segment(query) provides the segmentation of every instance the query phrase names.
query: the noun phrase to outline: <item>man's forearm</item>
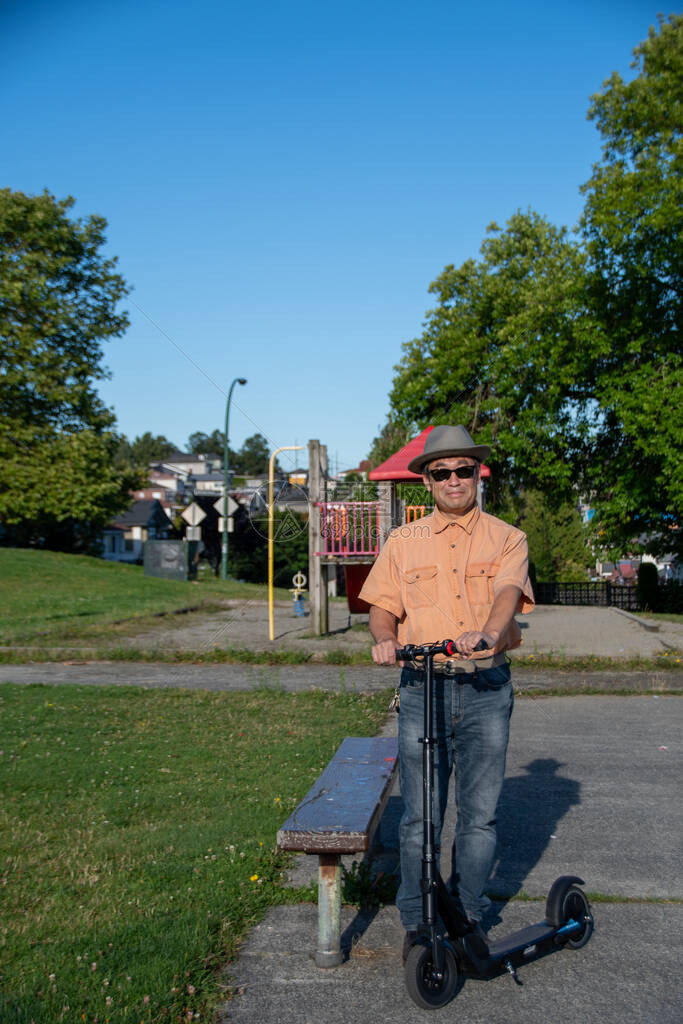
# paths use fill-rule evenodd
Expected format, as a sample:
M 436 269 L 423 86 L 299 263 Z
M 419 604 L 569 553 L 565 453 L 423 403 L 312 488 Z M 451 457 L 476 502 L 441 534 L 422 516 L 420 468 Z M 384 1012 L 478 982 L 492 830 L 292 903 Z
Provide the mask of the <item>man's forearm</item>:
M 492 636 L 497 640 L 510 624 L 516 611 L 521 593 L 521 589 L 513 585 L 509 585 L 502 588 L 495 598 L 494 603 L 486 623 L 482 631 Z
M 380 643 L 386 640 L 395 640 L 397 632 L 396 628 L 397 624 L 397 619 L 393 614 L 382 608 L 373 605 L 370 609 L 369 618 L 369 627 L 372 635 L 376 643 Z
M 384 609 L 373 605 L 370 610 L 369 619 L 369 627 L 375 642 L 372 651 L 373 661 L 377 664 L 388 665 L 396 663 L 395 652 L 397 645 L 397 619 L 393 614 Z
M 500 638 L 511 622 L 517 607 L 521 590 L 513 584 L 502 588 L 495 598 L 492 608 L 485 625 L 481 630 L 470 630 L 456 638 L 455 643 L 457 650 L 467 657 L 472 655 L 479 642 L 483 639 L 488 648 L 495 648 Z

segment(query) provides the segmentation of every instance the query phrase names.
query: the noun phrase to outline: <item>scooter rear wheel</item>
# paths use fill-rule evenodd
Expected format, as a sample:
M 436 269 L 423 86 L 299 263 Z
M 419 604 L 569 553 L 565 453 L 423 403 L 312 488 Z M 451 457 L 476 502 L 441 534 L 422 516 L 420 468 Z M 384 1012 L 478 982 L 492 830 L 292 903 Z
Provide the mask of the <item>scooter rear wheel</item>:
M 572 949 L 582 948 L 589 940 L 593 932 L 594 922 L 587 897 L 577 885 L 571 885 L 563 896 L 561 907 L 562 923 L 566 923 L 573 919 L 581 923 L 581 930 L 574 933 L 567 937 L 562 944 Z
M 405 964 L 405 979 L 408 992 L 414 1003 L 423 1009 L 436 1009 L 444 1006 L 453 998 L 458 987 L 458 977 L 457 960 L 452 950 L 446 946 L 442 947 L 443 970 L 440 978 L 435 978 L 431 947 L 423 945 L 414 945 L 410 951 Z

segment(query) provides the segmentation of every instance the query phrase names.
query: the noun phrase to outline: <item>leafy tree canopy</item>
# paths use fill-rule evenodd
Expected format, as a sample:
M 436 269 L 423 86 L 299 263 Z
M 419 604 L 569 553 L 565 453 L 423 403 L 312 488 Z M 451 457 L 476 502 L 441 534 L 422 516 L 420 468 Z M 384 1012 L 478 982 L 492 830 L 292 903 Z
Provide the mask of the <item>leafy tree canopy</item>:
M 395 415 L 390 413 L 385 424 L 381 429 L 377 437 L 373 441 L 368 456 L 371 466 L 375 468 L 408 443 L 412 435 L 408 424 Z
M 588 579 L 588 571 L 593 561 L 588 543 L 588 537 L 577 508 L 569 501 L 553 507 L 541 491 L 529 491 L 524 494 L 524 505 L 520 525 L 528 537 L 530 562 L 534 565 L 536 578 L 541 582 L 572 581 L 583 581 Z
M 587 298 L 596 324 L 594 357 L 588 382 L 600 408 L 587 463 L 587 484 L 606 538 L 625 546 L 637 535 L 647 539 L 652 550 L 681 550 L 680 510 L 683 505 L 683 464 L 680 454 L 683 439 L 681 346 L 683 253 L 683 15 L 674 15 L 650 30 L 648 38 L 636 48 L 634 66 L 640 73 L 628 84 L 615 72 L 592 101 L 588 116 L 595 122 L 603 140 L 603 157 L 583 189 L 586 196 L 583 227 L 590 264 Z
M 68 217 L 74 199 L 58 200 L 47 191 L 36 197 L 2 188 L 0 202 L 0 519 L 18 542 L 50 543 L 50 537 L 59 535 L 67 547 L 69 535 L 85 546 L 112 514 L 128 505 L 128 488 L 139 485 L 139 474 L 122 472 L 112 464 L 117 445 L 114 415 L 98 397 L 94 382 L 108 376 L 101 364 L 103 342 L 123 334 L 128 324 L 126 314 L 117 312 L 117 303 L 129 292 L 126 283 L 115 270 L 116 259 L 103 257 L 106 221 L 97 215 L 78 221 Z M 79 522 L 78 530 L 67 531 L 63 524 Z
M 256 433 L 246 439 L 240 449 L 236 451 L 229 447 L 229 468 L 237 475 L 262 475 L 267 473 L 271 451 L 266 437 L 260 433 Z M 211 453 L 223 455 L 224 447 L 224 433 L 217 429 L 210 434 L 202 432 L 196 432 L 190 435 L 188 442 L 189 451 L 193 453 Z M 279 468 L 277 460 L 275 468 Z
M 190 435 L 188 439 L 188 451 L 194 454 L 222 454 L 224 449 L 224 433 L 216 428 L 210 435 L 200 431 L 195 432 Z
M 429 424 L 463 423 L 478 442 L 492 444 L 490 498 L 494 505 L 508 486 L 548 486 L 557 497 L 569 493 L 573 481 L 568 456 L 585 417 L 584 396 L 580 386 L 591 328 L 582 305 L 584 258 L 577 243 L 541 216 L 531 211 L 514 215 L 503 230 L 491 224 L 478 261 L 470 259 L 460 267 L 448 266 L 430 287 L 439 302 L 428 314 L 423 335 L 406 344 L 392 384 L 390 422 L 385 429 L 392 442 L 398 427 L 407 427 L 409 436 Z
M 267 440 L 263 434 L 257 433 L 246 439 L 237 454 L 234 467 L 236 473 L 244 475 L 258 475 L 267 473 L 271 451 Z
M 160 461 L 170 456 L 177 450 L 177 446 L 162 435 L 154 436 L 148 431 L 137 437 L 131 442 L 125 437 L 120 438 L 115 460 L 117 465 L 131 465 L 144 470 L 148 469 L 149 464 L 155 461 Z
M 583 189 L 586 196 L 580 243 L 533 212 L 515 214 L 502 231 L 493 224 L 481 248 L 481 259 L 446 268 L 429 289 L 438 297 L 421 337 L 407 344 L 394 376 L 389 422 L 373 444 L 373 456 L 381 461 L 402 427 L 411 436 L 429 423 L 462 422 L 478 441 L 493 444 L 488 500 L 495 511 L 522 489 L 545 491 L 556 508 L 578 490 L 595 507 L 596 543 L 605 549 L 683 552 L 680 511 L 683 506 L 681 322 L 681 280 L 683 265 L 683 15 L 661 19 L 635 51 L 636 76 L 627 84 L 615 72 L 593 98 L 589 113 L 603 139 L 603 155 Z

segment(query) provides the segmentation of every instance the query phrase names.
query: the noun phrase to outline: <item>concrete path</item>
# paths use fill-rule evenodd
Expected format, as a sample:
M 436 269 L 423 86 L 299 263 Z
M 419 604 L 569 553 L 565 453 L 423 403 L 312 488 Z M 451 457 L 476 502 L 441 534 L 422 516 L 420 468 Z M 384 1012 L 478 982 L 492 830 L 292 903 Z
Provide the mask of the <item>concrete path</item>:
M 110 685 L 217 690 L 277 689 L 288 692 L 322 689 L 336 691 L 371 693 L 392 689 L 398 676 L 397 669 L 370 665 L 342 666 L 315 664 L 280 666 L 229 664 L 175 664 L 117 661 L 36 662 L 23 665 L 0 665 L 0 682 L 95 685 Z M 589 691 L 610 692 L 683 692 L 683 669 L 626 671 L 617 662 L 609 671 L 573 672 L 512 667 L 516 692 L 531 693 L 547 690 L 573 692 Z
M 339 650 L 349 653 L 368 650 L 371 642 L 366 615 L 349 615 L 345 601 L 330 602 L 330 632 L 324 637 L 311 637 L 310 617 L 294 618 L 289 602 L 275 602 L 275 640 L 269 641 L 267 602 L 261 601 L 226 601 L 220 611 L 166 616 L 134 632 L 132 622 L 125 623 L 123 635 L 114 628 L 106 637 L 91 642 L 93 654 L 113 647 L 164 652 L 183 651 L 202 652 L 231 646 L 256 651 L 304 651 L 313 659 L 323 660 L 330 651 Z M 636 656 L 650 658 L 663 653 L 683 650 L 683 624 L 662 620 L 647 620 L 609 608 L 538 606 L 531 614 L 516 616 L 522 630 L 523 644 L 517 654 L 554 653 L 571 657 L 589 655 L 622 659 Z M 53 642 L 38 645 L 62 651 L 67 659 L 71 649 L 86 650 L 90 646 L 87 640 L 61 648 Z
M 652 900 L 682 900 L 680 783 L 682 762 L 683 700 L 656 696 L 626 698 L 592 697 L 553 698 L 517 702 L 499 823 L 499 854 L 490 886 L 509 896 L 521 890 L 540 899 L 495 904 L 505 923 L 492 923 L 493 937 L 544 918 L 544 897 L 555 876 L 574 872 L 585 879 L 587 891 L 608 897 L 611 902 L 592 901 L 597 930 L 583 951 L 562 950 L 521 969 L 522 988 L 505 975 L 486 981 L 467 979 L 452 1005 L 430 1014 L 416 1008 L 406 993 L 400 959 L 402 932 L 395 905 L 364 917 L 344 907 L 343 924 L 348 960 L 337 969 L 320 970 L 313 961 L 317 922 L 315 906 L 274 907 L 250 935 L 237 963 L 229 968 L 226 979 L 239 993 L 222 1008 L 220 1024 L 341 1024 L 368 1019 L 374 1024 L 443 1019 L 485 1024 L 542 1024 L 567 1016 L 584 1024 L 680 1024 L 683 995 L 679 964 L 683 933 L 683 905 Z M 395 850 L 401 797 L 397 792 L 391 799 L 379 830 L 385 858 Z M 297 885 L 312 872 L 316 858 L 299 858 Z M 446 822 L 445 835 L 453 835 L 452 808 Z M 387 730 L 395 729 L 395 715 L 388 720 Z

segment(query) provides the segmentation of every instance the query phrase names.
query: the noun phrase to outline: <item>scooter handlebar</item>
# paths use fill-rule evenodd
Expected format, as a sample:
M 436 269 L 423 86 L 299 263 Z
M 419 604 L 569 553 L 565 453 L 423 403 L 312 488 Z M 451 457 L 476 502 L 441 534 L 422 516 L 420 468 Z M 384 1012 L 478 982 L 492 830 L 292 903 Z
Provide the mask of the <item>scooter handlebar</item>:
M 454 641 L 450 639 L 430 644 L 422 645 L 409 644 L 396 650 L 396 659 L 400 661 L 408 661 L 417 658 L 423 658 L 427 656 L 441 654 L 448 656 L 455 656 L 458 652 Z M 475 647 L 473 651 L 481 651 L 488 648 L 485 642 L 482 638 Z

